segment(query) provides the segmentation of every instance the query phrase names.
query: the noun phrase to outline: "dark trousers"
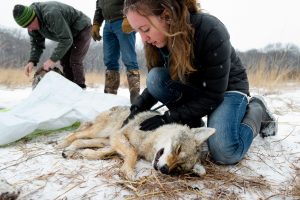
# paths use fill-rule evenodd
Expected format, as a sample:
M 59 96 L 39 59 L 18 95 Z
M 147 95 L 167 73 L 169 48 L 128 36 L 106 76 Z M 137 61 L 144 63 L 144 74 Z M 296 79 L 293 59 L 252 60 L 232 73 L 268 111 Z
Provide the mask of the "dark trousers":
M 79 32 L 77 36 L 73 38 L 73 43 L 71 47 L 63 57 L 60 61 L 61 64 L 63 68 L 64 76 L 71 81 L 77 84 L 82 88 L 86 88 L 85 81 L 85 77 L 83 65 L 83 59 L 84 59 L 89 48 L 91 37 L 91 26 L 89 26 L 85 28 L 80 32 Z

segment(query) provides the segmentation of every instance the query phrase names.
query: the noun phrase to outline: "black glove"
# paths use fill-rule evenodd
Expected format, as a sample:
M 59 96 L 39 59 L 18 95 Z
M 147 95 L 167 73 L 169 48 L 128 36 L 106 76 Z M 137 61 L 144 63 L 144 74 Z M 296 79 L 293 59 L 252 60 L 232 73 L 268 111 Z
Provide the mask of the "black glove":
M 155 116 L 150 118 L 143 121 L 140 125 L 140 130 L 144 131 L 148 131 L 153 130 L 165 124 L 167 124 L 170 122 L 166 119 L 168 118 L 164 115 L 157 115 Z
M 132 105 L 130 109 L 131 111 L 129 115 L 123 122 L 122 127 L 126 125 L 129 121 L 130 120 L 134 118 L 134 116 L 143 111 L 141 110 L 136 106 Z

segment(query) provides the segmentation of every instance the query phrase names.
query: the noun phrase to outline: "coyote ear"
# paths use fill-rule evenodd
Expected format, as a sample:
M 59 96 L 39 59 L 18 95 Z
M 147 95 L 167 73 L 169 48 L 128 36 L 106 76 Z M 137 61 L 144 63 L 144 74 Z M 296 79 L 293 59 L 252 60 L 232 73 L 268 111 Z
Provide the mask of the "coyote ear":
M 213 128 L 203 127 L 199 127 L 201 128 L 195 128 L 191 129 L 193 134 L 195 135 L 195 138 L 198 145 L 200 145 L 205 141 L 213 134 L 215 133 L 215 129 Z

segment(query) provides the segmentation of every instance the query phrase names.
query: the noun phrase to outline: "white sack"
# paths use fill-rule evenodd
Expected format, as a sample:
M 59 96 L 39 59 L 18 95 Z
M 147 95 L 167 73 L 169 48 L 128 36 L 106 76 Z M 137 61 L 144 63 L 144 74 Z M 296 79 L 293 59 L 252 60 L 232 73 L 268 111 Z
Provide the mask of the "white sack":
M 0 146 L 17 140 L 31 133 L 36 129 L 51 130 L 69 126 L 78 121 L 92 121 L 100 112 L 108 109 L 113 106 L 120 105 L 129 105 L 129 99 L 115 95 L 100 93 L 90 92 L 83 90 L 78 86 L 55 72 L 48 72 L 33 91 L 28 98 L 23 101 L 17 106 L 6 112 L 0 112 Z

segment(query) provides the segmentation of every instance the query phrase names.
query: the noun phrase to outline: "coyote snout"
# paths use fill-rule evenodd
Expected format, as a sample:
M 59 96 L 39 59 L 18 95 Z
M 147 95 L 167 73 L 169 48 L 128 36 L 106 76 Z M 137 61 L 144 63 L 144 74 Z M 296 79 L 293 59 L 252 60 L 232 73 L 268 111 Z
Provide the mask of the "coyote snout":
M 62 147 L 66 147 L 62 154 L 66 158 L 79 158 L 81 157 L 89 159 L 103 159 L 114 154 L 120 154 L 124 159 L 124 163 L 121 170 L 128 179 L 135 179 L 134 168 L 138 157 L 142 157 L 151 162 L 155 170 L 159 170 L 162 174 L 169 174 L 175 171 L 184 172 L 193 172 L 199 175 L 205 175 L 205 170 L 200 161 L 200 152 L 201 146 L 216 130 L 212 128 L 190 128 L 186 126 L 178 124 L 168 124 L 160 127 L 152 131 L 143 131 L 139 130 L 139 126 L 142 121 L 158 114 L 151 112 L 144 112 L 139 114 L 126 125 L 121 128 L 123 122 L 129 114 L 129 107 L 118 106 L 99 114 L 94 123 L 84 129 L 70 135 L 58 146 Z M 88 147 L 98 147 L 98 150 L 86 149 L 81 149 Z

